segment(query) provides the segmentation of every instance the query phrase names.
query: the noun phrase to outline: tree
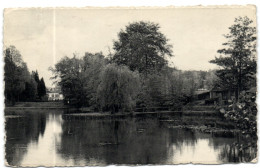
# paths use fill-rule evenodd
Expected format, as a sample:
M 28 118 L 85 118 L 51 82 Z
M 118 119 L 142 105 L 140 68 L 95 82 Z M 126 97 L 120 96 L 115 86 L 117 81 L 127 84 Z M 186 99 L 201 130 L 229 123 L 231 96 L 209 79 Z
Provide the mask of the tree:
M 91 106 L 96 104 L 97 100 L 96 96 L 97 88 L 99 84 L 99 75 L 103 69 L 103 67 L 106 61 L 102 53 L 98 53 L 92 54 L 87 52 L 83 58 L 77 58 L 75 54 L 73 58 L 64 57 L 63 59 L 56 64 L 54 68 L 49 68 L 54 74 L 55 83 L 56 83 L 60 86 L 65 99 L 69 104 L 74 105 L 79 107 L 84 106 Z
M 98 110 L 99 105 L 97 91 L 98 93 L 98 87 L 101 82 L 100 76 L 103 71 L 103 70 L 109 61 L 104 57 L 102 53 L 96 53 L 94 54 L 86 52 L 83 58 L 83 61 L 85 65 L 85 78 L 87 79 L 86 82 L 84 86 L 87 93 L 88 104 L 95 110 Z
M 162 106 L 163 103 L 165 99 L 164 100 L 166 93 L 165 95 L 164 89 L 165 91 L 165 87 L 164 87 L 167 82 L 168 81 L 164 80 L 164 76 L 155 74 L 150 74 L 152 75 L 148 75 L 144 81 L 142 86 L 142 90 L 141 94 L 142 98 L 140 98 L 144 100 L 142 103 L 145 108 L 155 107 Z
M 36 71 L 32 71 L 32 75 L 34 79 L 34 80 L 36 83 L 37 92 L 35 93 L 37 93 L 37 97 L 38 99 L 42 99 L 42 97 L 46 95 L 46 88 L 45 83 L 43 78 L 40 79 L 39 76 L 37 69 Z
M 37 82 L 35 80 L 34 75 L 31 75 L 30 80 L 25 83 L 25 90 L 23 92 L 23 101 L 35 101 L 37 97 Z
M 86 103 L 86 97 L 83 86 L 84 86 L 82 77 L 81 73 L 83 66 L 81 65 L 82 63 L 80 59 L 76 58 L 75 54 L 73 58 L 64 57 L 61 61 L 60 61 L 56 64 L 54 69 L 51 69 L 55 76 L 54 75 L 53 79 L 58 79 L 54 82 L 57 82 L 60 87 L 61 85 L 61 89 L 65 99 L 69 104 L 73 104 L 77 106 L 81 106 Z
M 172 49 L 171 51 L 172 46 L 167 44 L 168 40 L 163 34 L 159 31 L 160 27 L 159 25 L 151 22 L 146 22 L 140 21 L 142 22 L 135 22 L 128 25 L 125 30 L 121 30 L 119 34 L 118 33 L 119 40 L 114 42 L 115 55 L 113 57 L 113 61 L 120 65 L 124 65 L 128 66 L 130 70 L 134 71 L 137 70 L 141 73 L 145 73 L 146 74 L 150 72 L 159 71 L 161 70 L 163 66 L 167 65 L 167 61 L 164 56 L 172 56 Z
M 216 71 L 214 70 L 210 70 L 206 73 L 204 85 L 205 88 L 210 90 L 211 89 L 215 86 L 214 85 L 217 81 Z
M 135 108 L 137 95 L 139 93 L 140 83 L 139 73 L 130 71 L 128 67 L 124 66 L 119 66 L 114 64 L 110 64 L 106 66 L 106 67 L 103 71 L 101 77 L 100 76 L 101 82 L 98 89 L 98 99 L 100 103 L 102 109 L 112 111 L 113 113 L 121 111 L 131 111 Z
M 220 56 L 209 62 L 216 64 L 222 68 L 216 71 L 216 75 L 218 76 L 220 83 L 219 83 L 221 87 L 232 89 L 237 91 L 236 96 L 238 97 L 239 93 L 243 90 L 249 89 L 253 85 L 249 86 L 250 82 L 255 81 L 256 67 L 256 28 L 251 25 L 254 22 L 247 17 L 239 17 L 235 19 L 235 23 L 230 27 L 230 34 L 224 35 L 228 41 L 224 44 L 223 42 L 224 48 L 217 51 L 220 55 Z
M 38 71 L 36 69 L 35 73 L 34 70 L 32 73 L 34 76 L 35 81 L 38 83 L 40 82 Z
M 45 83 L 43 78 L 41 78 L 41 80 L 39 82 L 39 88 L 38 86 L 39 90 L 38 88 L 38 94 L 40 98 L 41 98 L 46 95 L 46 88 Z
M 42 97 L 38 94 L 40 93 L 40 88 L 41 90 L 40 85 L 40 81 L 38 71 L 36 70 L 37 71 L 32 71 L 32 75 L 34 79 L 34 80 L 36 83 L 36 98 L 40 99 Z
M 23 91 L 25 88 L 25 82 L 29 80 L 29 74 L 26 63 L 23 62 L 22 57 L 20 53 L 15 47 L 16 46 L 11 46 L 7 48 L 4 51 L 5 59 L 4 57 L 5 64 L 4 69 L 5 93 L 6 103 L 9 102 L 13 104 L 21 99 L 21 95 Z
M 11 47 L 7 47 L 4 51 L 5 59 L 4 57 L 5 65 L 4 69 L 5 71 L 4 75 L 5 87 L 5 93 L 6 103 L 10 103 L 11 102 L 13 104 L 18 101 L 35 101 L 39 92 L 39 88 L 41 91 L 41 87 L 43 87 L 40 83 L 39 76 L 37 71 L 30 74 L 26 64 L 22 59 L 22 57 L 20 53 L 15 47 L 16 46 L 9 46 Z M 46 94 L 46 90 L 45 89 L 45 94 Z M 45 84 L 44 84 L 44 88 L 45 88 Z

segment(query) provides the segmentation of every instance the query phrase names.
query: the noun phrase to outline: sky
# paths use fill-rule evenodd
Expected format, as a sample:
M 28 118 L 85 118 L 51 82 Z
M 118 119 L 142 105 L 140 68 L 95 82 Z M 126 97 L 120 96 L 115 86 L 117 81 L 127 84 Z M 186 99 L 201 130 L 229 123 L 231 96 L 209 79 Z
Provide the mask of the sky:
M 63 56 L 72 57 L 74 52 L 83 57 L 85 52 L 103 52 L 104 55 L 108 54 L 109 48 L 113 53 L 113 41 L 118 40 L 118 33 L 130 23 L 138 21 L 148 21 L 160 24 L 160 31 L 169 39 L 168 43 L 173 45 L 173 53 L 174 57 L 170 58 L 169 62 L 180 70 L 206 70 L 218 68 L 214 64 L 208 63 L 217 55 L 217 50 L 222 48 L 222 44 L 227 40 L 222 36 L 230 31 L 228 27 L 232 25 L 236 17 L 241 16 L 246 16 L 255 21 L 256 13 L 254 6 L 240 7 L 236 6 L 231 8 L 225 7 L 219 7 L 165 8 L 102 8 L 30 8 L 26 9 L 22 8 L 5 10 L 4 17 L 4 47 L 14 45 L 20 52 L 30 71 L 38 70 L 40 77 L 43 77 L 47 86 L 52 86 L 52 82 L 50 78 L 53 74 L 47 69 L 54 66 Z

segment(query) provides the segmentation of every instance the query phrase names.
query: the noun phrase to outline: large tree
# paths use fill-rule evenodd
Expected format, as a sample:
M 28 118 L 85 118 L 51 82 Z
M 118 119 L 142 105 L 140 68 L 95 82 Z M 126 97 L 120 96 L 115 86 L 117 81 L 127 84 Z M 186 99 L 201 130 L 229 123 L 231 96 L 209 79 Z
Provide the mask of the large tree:
M 238 96 L 241 91 L 247 89 L 253 85 L 255 85 L 255 81 L 256 67 L 256 28 L 251 24 L 254 22 L 247 17 L 237 17 L 233 25 L 229 27 L 230 33 L 225 35 L 227 42 L 223 43 L 224 48 L 217 51 L 220 55 L 220 56 L 209 62 L 216 64 L 222 68 L 215 72 L 219 79 L 220 83 L 219 83 L 221 87 L 232 89 L 236 90 Z
M 5 64 L 4 71 L 5 71 L 4 75 L 5 87 L 5 94 L 6 102 L 12 102 L 12 104 L 13 104 L 21 99 L 21 94 L 25 88 L 25 82 L 30 79 L 29 78 L 29 74 L 26 63 L 23 62 L 22 57 L 20 53 L 15 47 L 16 46 L 11 46 L 7 48 L 4 51 L 5 59 L 4 57 Z
M 172 46 L 168 44 L 167 45 L 168 39 L 159 31 L 160 27 L 159 25 L 151 22 L 146 22 L 140 21 L 142 22 L 135 22 L 127 25 L 125 30 L 121 30 L 119 34 L 118 33 L 119 40 L 114 42 L 115 55 L 113 57 L 113 61 L 120 65 L 127 65 L 132 71 L 137 70 L 142 73 L 146 74 L 150 72 L 159 71 L 167 64 L 166 56 L 172 56 L 172 49 L 171 51 Z
M 58 85 L 61 86 L 61 89 L 67 103 L 80 107 L 81 106 L 88 106 L 96 104 L 96 95 L 97 89 L 99 82 L 99 76 L 105 63 L 105 59 L 102 53 L 97 53 L 93 54 L 89 53 L 85 53 L 84 57 L 79 59 L 76 55 L 72 58 L 65 57 L 58 62 L 55 67 L 50 69 L 54 74 L 53 78 Z
M 70 104 L 74 104 L 78 106 L 81 106 L 86 103 L 86 96 L 83 88 L 85 80 L 84 80 L 81 72 L 83 71 L 83 65 L 82 67 L 83 62 L 74 55 L 74 57 L 72 58 L 65 57 L 61 60 L 55 65 L 55 68 L 51 69 L 54 74 L 53 80 L 54 79 L 59 79 L 55 81 L 60 87 L 61 85 L 61 89 L 66 101 Z
M 4 72 L 5 90 L 5 101 L 8 105 L 10 102 L 13 104 L 18 101 L 35 101 L 38 93 L 37 89 L 37 85 L 39 85 L 39 81 L 38 72 L 32 72 L 32 74 L 31 75 L 29 71 L 26 64 L 22 59 L 22 57 L 20 53 L 16 48 L 15 46 L 8 46 L 4 51 L 4 56 L 5 65 L 4 69 L 5 73 Z

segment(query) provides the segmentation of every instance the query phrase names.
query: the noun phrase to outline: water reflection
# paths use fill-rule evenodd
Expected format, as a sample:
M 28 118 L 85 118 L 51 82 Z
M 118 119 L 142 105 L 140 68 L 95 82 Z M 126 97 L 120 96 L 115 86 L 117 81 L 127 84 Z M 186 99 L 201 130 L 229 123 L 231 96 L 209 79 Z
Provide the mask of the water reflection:
M 253 159 L 256 155 L 256 149 L 249 148 L 241 152 L 236 144 L 242 140 L 236 135 L 231 136 L 206 134 L 187 129 L 173 128 L 169 128 L 156 119 L 142 119 L 134 118 L 130 119 L 104 120 L 74 120 L 62 119 L 62 112 L 21 112 L 15 113 L 6 115 L 6 160 L 10 165 L 23 166 L 71 166 L 96 165 L 119 164 L 172 164 L 192 162 L 195 163 L 208 163 L 247 162 Z
M 29 113 L 25 116 L 16 114 L 8 115 L 6 118 L 5 126 L 6 132 L 6 138 L 5 136 L 6 142 L 5 146 L 6 152 L 6 161 L 11 165 L 19 165 L 24 155 L 27 153 L 29 144 L 34 142 L 38 142 L 39 138 L 40 137 L 44 136 L 45 129 L 46 125 L 46 116 L 45 114 L 41 114 L 35 115 L 31 113 Z
M 62 139 L 60 149 L 57 151 L 66 157 L 72 157 L 84 159 L 88 162 L 88 158 L 95 158 L 99 162 L 106 164 L 134 164 L 163 163 L 163 159 L 166 158 L 167 152 L 167 145 L 169 142 L 169 132 L 163 129 L 156 127 L 157 123 L 155 120 L 154 122 L 140 121 L 136 122 L 134 119 L 130 120 L 114 121 L 116 120 L 99 121 L 95 120 L 91 121 L 63 121 L 63 131 L 61 139 Z

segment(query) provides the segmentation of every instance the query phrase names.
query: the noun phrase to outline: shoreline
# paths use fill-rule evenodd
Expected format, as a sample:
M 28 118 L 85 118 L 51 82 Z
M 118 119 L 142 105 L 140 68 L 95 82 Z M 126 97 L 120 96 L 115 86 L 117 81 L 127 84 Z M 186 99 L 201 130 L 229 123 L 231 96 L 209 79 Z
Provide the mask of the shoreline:
M 212 110 L 204 111 L 189 111 L 185 110 L 181 111 L 156 111 L 136 112 L 137 111 L 129 112 L 118 112 L 113 114 L 110 112 L 94 112 L 87 108 L 83 108 L 65 107 L 67 106 L 60 107 L 44 106 L 42 107 L 6 107 L 4 108 L 4 112 L 11 112 L 9 111 L 18 112 L 24 110 L 31 110 L 29 111 L 38 110 L 44 110 L 42 111 L 51 110 L 66 110 L 63 115 L 69 116 L 82 117 L 95 117 L 124 116 L 156 116 L 160 117 L 166 115 L 170 115 L 174 116 L 176 115 L 191 116 L 195 115 L 196 116 L 218 116 L 221 114 L 217 111 L 210 111 Z

